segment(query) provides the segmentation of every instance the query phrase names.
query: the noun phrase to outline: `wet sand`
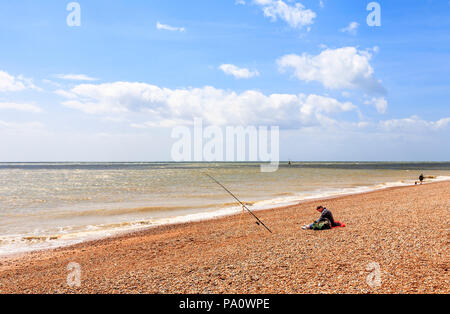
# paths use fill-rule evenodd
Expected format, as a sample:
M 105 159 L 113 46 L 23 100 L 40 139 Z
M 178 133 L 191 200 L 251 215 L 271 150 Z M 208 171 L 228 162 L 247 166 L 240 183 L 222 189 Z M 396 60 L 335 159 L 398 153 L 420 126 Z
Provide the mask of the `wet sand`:
M 419 186 L 401 187 L 319 201 L 311 201 L 288 207 L 262 211 L 255 213 L 275 232 L 271 235 L 248 215 L 239 215 L 208 221 L 161 227 L 55 250 L 38 252 L 0 259 L 0 293 L 7 293 L 450 293 L 449 263 L 449 229 L 450 181 Z M 346 223 L 348 227 L 320 232 L 300 230 L 304 224 L 310 223 L 319 216 L 315 209 L 320 203 L 331 209 L 336 219 Z M 79 264 L 81 269 L 81 287 L 70 287 L 67 282 L 68 273 L 67 265 L 73 262 Z

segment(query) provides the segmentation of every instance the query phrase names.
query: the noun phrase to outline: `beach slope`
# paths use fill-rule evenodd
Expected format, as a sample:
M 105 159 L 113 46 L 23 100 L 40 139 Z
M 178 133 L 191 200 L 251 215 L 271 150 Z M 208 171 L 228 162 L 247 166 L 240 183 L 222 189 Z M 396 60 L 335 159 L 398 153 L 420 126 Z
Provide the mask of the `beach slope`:
M 401 187 L 319 201 L 311 201 L 289 207 L 258 212 L 258 216 L 273 230 L 273 235 L 256 224 L 249 215 L 227 217 L 215 220 L 163 227 L 53 250 L 0 259 L 0 293 L 7 293 L 449 293 L 449 228 L 450 182 L 441 182 L 421 186 Z M 346 223 L 348 227 L 322 232 L 302 231 L 301 226 L 316 219 L 319 214 L 313 209 L 320 204 L 327 206 L 337 219 Z M 81 274 L 79 287 L 69 287 L 67 277 L 74 272 L 66 267 L 70 263 L 79 263 Z

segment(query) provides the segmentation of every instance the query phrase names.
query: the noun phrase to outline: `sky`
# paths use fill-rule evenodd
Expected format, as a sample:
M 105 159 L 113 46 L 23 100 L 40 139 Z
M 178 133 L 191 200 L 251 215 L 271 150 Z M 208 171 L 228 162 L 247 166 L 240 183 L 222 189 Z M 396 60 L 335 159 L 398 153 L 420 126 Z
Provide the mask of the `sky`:
M 52 0 L 0 0 L 0 161 L 171 161 L 171 150 L 176 140 L 171 135 L 174 127 L 192 124 L 195 118 L 202 119 L 205 125 L 230 126 L 278 126 L 280 130 L 280 159 L 306 161 L 450 161 L 450 2 L 446 0 L 378 0 L 380 12 L 366 10 L 371 1 L 291 0 L 154 0 L 76 1 L 79 7 L 67 5 L 72 1 Z M 380 25 L 369 25 L 367 16 L 371 13 L 380 18 Z

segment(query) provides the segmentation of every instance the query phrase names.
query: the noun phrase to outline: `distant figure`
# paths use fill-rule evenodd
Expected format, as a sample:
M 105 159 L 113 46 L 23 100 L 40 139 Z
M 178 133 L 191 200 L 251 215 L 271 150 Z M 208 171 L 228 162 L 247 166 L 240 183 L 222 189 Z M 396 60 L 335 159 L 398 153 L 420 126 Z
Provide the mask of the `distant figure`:
M 419 177 L 420 183 L 422 185 L 424 180 L 424 176 L 422 173 Z
M 310 225 L 306 225 L 302 227 L 302 229 L 307 230 L 319 230 L 330 229 L 336 227 L 340 227 L 342 223 L 336 222 L 335 222 L 334 218 L 330 210 L 322 206 L 318 206 L 320 207 L 317 207 L 317 211 L 321 213 L 321 214 L 320 218 Z

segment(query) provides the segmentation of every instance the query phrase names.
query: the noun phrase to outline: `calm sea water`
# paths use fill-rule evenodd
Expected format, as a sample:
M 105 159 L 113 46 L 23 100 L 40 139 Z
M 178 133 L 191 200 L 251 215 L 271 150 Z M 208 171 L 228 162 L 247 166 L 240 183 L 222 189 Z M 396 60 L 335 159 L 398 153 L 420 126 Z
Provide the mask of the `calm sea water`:
M 245 163 L 11 163 L 0 163 L 0 255 L 60 246 L 115 234 L 120 232 L 164 224 L 198 220 L 235 213 L 240 210 L 232 198 L 203 173 L 207 173 L 214 176 L 255 210 L 295 203 L 301 200 L 368 191 L 386 187 L 413 184 L 421 173 L 431 177 L 430 181 L 450 179 L 450 163 L 339 163 L 335 162 L 319 163 L 304 163 L 283 164 L 276 173 L 261 173 L 259 164 Z

